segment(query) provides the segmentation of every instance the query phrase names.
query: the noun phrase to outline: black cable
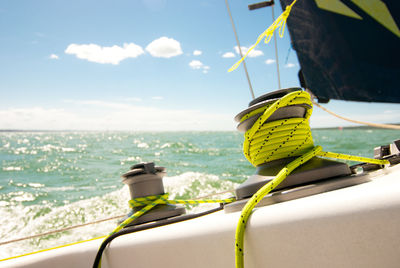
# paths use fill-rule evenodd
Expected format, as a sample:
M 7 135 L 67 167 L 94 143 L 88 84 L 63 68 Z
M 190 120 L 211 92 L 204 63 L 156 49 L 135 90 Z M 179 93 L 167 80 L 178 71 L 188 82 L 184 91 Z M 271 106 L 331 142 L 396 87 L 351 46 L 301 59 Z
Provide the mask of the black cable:
M 93 264 L 93 268 L 99 268 L 99 264 L 101 260 L 103 252 L 109 243 L 114 239 L 122 235 L 133 233 L 135 232 L 149 229 L 184 221 L 213 213 L 221 210 L 224 208 L 223 204 L 220 204 L 220 207 L 203 212 L 198 213 L 194 214 L 191 214 L 164 219 L 155 222 L 140 224 L 142 225 L 136 225 L 127 227 L 112 235 L 106 238 L 102 243 L 97 253 Z

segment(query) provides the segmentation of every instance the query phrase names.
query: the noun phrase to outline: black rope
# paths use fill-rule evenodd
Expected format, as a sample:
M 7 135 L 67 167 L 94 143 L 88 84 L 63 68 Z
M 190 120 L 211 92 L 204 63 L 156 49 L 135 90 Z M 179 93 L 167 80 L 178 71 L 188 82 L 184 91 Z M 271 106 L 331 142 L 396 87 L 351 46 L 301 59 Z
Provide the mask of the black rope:
M 139 231 L 145 230 L 175 223 L 196 218 L 202 216 L 207 215 L 219 211 L 223 209 L 223 204 L 220 204 L 220 207 L 203 212 L 192 214 L 174 217 L 165 219 L 150 223 L 145 223 L 140 225 L 132 226 L 127 227 L 112 235 L 106 238 L 102 243 L 97 253 L 93 264 L 93 268 L 99 268 L 99 264 L 101 260 L 103 252 L 109 243 L 114 239 L 120 236 L 127 234 L 133 233 Z

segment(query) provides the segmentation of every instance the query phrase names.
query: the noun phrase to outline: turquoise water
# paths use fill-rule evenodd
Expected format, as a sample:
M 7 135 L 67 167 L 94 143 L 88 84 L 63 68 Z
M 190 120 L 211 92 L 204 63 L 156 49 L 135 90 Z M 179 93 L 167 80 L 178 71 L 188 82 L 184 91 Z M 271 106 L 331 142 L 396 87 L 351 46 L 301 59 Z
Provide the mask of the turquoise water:
M 154 161 L 158 165 L 166 167 L 168 175 L 165 179 L 165 186 L 172 197 L 193 198 L 232 189 L 254 172 L 254 168 L 247 162 L 242 153 L 243 135 L 236 132 L 178 132 L 153 133 L 139 132 L 135 133 L 125 132 L 0 132 L 0 238 L 0 242 L 122 214 L 127 213 L 129 209 L 127 203 L 129 196 L 128 189 L 121 182 L 120 175 L 128 170 L 131 165 L 141 162 Z M 389 143 L 400 138 L 400 131 L 363 128 L 356 129 L 321 129 L 313 130 L 314 143 L 323 146 L 325 151 L 345 153 L 368 157 L 373 157 L 373 147 Z M 0 246 L 0 258 L 3 258 L 106 234 L 116 226 L 116 220 L 82 228 L 6 245 Z

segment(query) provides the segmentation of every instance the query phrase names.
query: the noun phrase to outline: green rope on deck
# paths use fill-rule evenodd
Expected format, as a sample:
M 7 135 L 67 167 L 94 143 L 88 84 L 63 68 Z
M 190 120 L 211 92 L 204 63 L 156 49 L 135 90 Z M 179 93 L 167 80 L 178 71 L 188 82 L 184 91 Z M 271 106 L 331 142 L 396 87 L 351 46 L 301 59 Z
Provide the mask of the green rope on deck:
M 235 198 L 221 199 L 214 199 L 192 200 L 168 200 L 169 195 L 167 192 L 166 194 L 149 196 L 136 198 L 129 201 L 130 208 L 140 207 L 144 207 L 136 212 L 125 220 L 116 228 L 108 235 L 114 234 L 131 223 L 133 221 L 149 211 L 158 205 L 173 204 L 184 204 L 188 205 L 210 203 L 229 203 L 235 201 Z
M 183 204 L 188 205 L 210 203 L 221 203 L 223 204 L 230 203 L 236 200 L 234 197 L 226 199 L 213 199 L 191 200 L 168 200 L 169 195 L 168 193 L 160 195 L 154 195 L 136 198 L 129 201 L 130 208 L 142 207 L 141 209 L 126 219 L 105 238 L 104 241 L 110 236 L 118 232 L 125 227 L 141 216 L 157 206 L 157 205 L 176 204 Z M 100 268 L 101 266 L 101 260 L 100 260 L 97 267 Z

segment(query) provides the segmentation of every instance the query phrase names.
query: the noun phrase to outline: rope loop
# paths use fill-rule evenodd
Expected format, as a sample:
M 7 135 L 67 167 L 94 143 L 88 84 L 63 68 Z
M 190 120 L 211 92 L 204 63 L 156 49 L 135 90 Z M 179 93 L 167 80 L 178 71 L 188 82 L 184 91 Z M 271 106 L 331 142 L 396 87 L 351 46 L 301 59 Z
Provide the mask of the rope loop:
M 116 233 L 144 214 L 148 212 L 152 209 L 158 205 L 173 204 L 184 204 L 189 205 L 207 203 L 230 203 L 236 200 L 234 197 L 226 199 L 214 199 L 192 200 L 168 200 L 169 194 L 167 193 L 159 195 L 153 195 L 142 197 L 136 198 L 129 201 L 129 205 L 131 209 L 143 207 L 134 213 L 129 217 L 122 222 L 119 226 L 112 231 L 109 235 L 115 234 Z
M 269 43 L 273 35 L 275 30 L 279 27 L 278 33 L 281 38 L 283 37 L 284 32 L 286 24 L 286 21 L 290 13 L 292 7 L 296 2 L 298 0 L 293 0 L 292 4 L 288 5 L 283 13 L 258 37 L 256 43 L 251 46 L 247 51 L 245 55 L 228 70 L 228 72 L 232 72 L 233 70 L 237 69 L 240 64 L 248 55 L 259 43 L 263 38 L 265 44 Z
M 159 199 L 160 199 L 158 204 L 166 204 L 168 201 L 169 194 L 167 192 L 166 194 L 160 195 L 156 195 L 141 197 L 129 200 L 129 205 L 131 209 L 135 208 L 136 207 L 146 206 L 151 204 L 155 201 Z

